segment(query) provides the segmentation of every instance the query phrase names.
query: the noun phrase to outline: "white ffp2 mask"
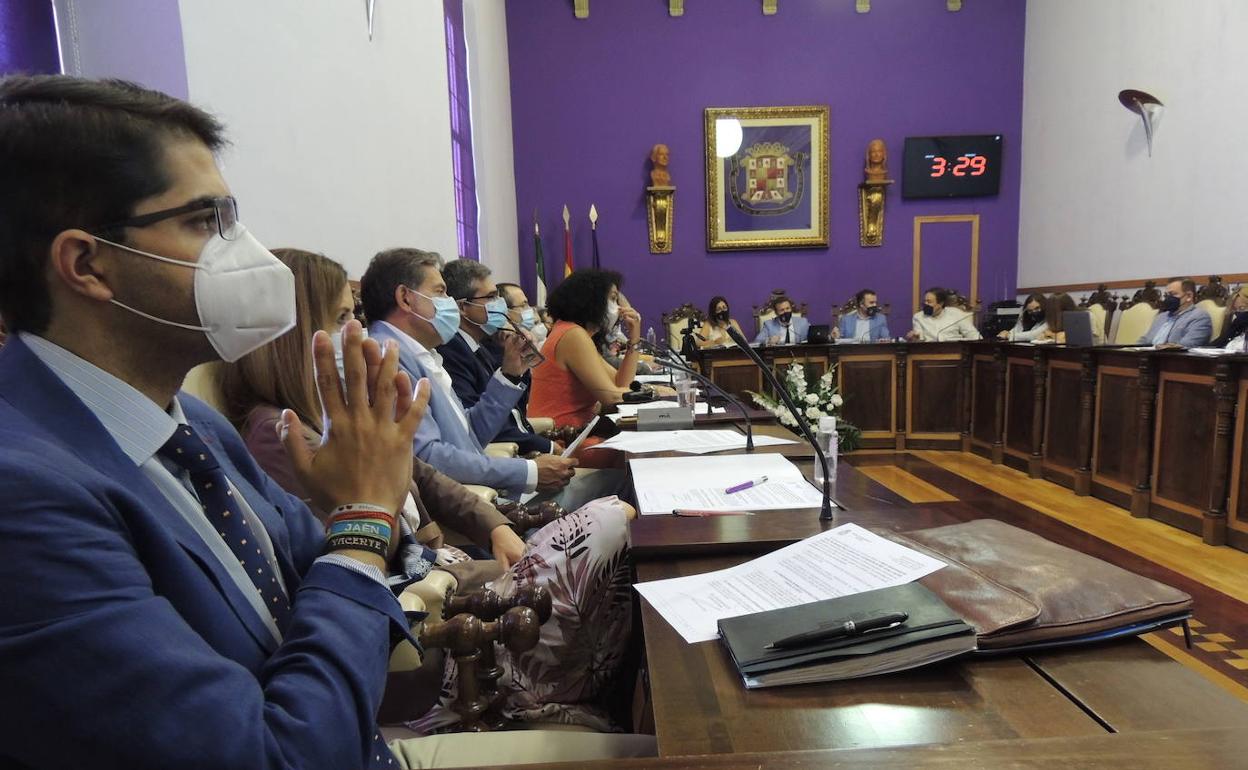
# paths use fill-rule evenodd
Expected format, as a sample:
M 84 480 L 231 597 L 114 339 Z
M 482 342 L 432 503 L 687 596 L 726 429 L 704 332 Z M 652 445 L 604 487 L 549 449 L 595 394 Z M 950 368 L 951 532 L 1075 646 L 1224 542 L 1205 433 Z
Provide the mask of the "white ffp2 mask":
M 294 276 L 290 269 L 254 238 L 242 225 L 238 223 L 238 235 L 230 241 L 215 233 L 205 244 L 196 263 L 145 252 L 101 238 L 97 240 L 138 255 L 196 270 L 193 286 L 200 326 L 183 324 L 156 317 L 111 298 L 113 304 L 155 322 L 184 329 L 204 332 L 222 360 L 232 362 L 274 340 L 294 327 L 296 316 Z

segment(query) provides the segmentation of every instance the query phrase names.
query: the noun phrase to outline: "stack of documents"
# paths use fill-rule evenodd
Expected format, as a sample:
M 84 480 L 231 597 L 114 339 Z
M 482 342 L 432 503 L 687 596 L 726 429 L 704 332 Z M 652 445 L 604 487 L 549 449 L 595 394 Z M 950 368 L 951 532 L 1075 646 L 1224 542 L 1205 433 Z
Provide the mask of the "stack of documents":
M 615 449 L 635 454 L 664 451 L 673 451 L 694 454 L 700 454 L 746 448 L 746 436 L 734 430 L 684 430 L 633 432 L 622 432 L 591 448 Z M 793 444 L 797 441 L 769 436 L 754 435 L 754 447 Z
M 845 524 L 742 564 L 715 572 L 636 584 L 636 589 L 688 643 L 717 639 L 719 621 L 726 618 L 784 608 L 909 583 L 944 567 L 944 562 L 885 539 L 855 524 Z
M 806 480 L 798 467 L 780 454 L 753 454 L 711 457 L 635 459 L 629 461 L 640 514 L 669 514 L 678 509 L 705 511 L 754 511 L 802 508 L 819 509 L 822 504 L 822 493 Z M 731 494 L 726 493 L 726 489 L 766 476 L 768 481 Z M 674 431 L 678 433 L 704 434 L 711 431 Z M 756 445 L 762 439 L 771 437 L 755 436 Z M 649 437 L 656 434 L 633 434 Z

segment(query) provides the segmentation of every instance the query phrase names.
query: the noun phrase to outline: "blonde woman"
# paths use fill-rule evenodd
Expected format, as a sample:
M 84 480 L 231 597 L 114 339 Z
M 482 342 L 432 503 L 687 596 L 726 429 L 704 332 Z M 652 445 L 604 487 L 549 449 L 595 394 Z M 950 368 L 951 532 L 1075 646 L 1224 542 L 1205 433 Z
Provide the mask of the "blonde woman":
M 619 672 L 631 627 L 627 520 L 633 509 L 614 497 L 598 499 L 530 535 L 526 544 L 495 508 L 454 481 L 414 457 L 414 482 L 405 511 L 419 515 L 417 539 L 433 549 L 442 544 L 433 519 L 444 521 L 496 556 L 495 560 L 444 564 L 465 556 L 440 548 L 439 566 L 457 574 L 462 587 L 474 587 L 501 576 L 500 585 L 534 583 L 548 587 L 554 599 L 553 617 L 542 628 L 541 643 L 534 650 L 514 656 L 500 648 L 499 661 L 505 672 L 499 683 L 504 717 L 517 721 L 561 721 L 610 732 L 614 727 L 600 703 Z M 276 438 L 276 425 L 283 407 L 296 411 L 305 426 L 323 424 L 313 388 L 310 339 L 318 328 L 335 335 L 352 316 L 354 303 L 343 267 L 326 257 L 292 248 L 273 251 L 296 274 L 296 328 L 227 368 L 222 381 L 231 418 L 237 422 L 253 456 L 265 471 L 294 495 L 304 495 Z M 453 661 L 429 654 L 421 671 L 388 682 L 380 722 L 401 723 L 421 734 L 448 727 L 460 720 L 454 709 L 457 671 Z M 308 442 L 319 445 L 319 436 L 309 429 Z

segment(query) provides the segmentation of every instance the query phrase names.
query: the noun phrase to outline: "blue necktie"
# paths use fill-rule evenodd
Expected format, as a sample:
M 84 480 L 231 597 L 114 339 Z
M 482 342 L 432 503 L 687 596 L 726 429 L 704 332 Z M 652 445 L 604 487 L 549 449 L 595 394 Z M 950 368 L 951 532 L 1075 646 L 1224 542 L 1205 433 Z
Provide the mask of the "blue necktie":
M 292 605 L 277 580 L 274 568 L 265 557 L 253 531 L 229 487 L 227 477 L 206 445 L 190 427 L 184 424 L 178 426 L 173 435 L 159 451 L 159 455 L 187 472 L 207 518 L 233 553 L 254 584 L 280 630 L 287 627 Z M 256 528 L 263 525 L 259 522 L 255 522 Z

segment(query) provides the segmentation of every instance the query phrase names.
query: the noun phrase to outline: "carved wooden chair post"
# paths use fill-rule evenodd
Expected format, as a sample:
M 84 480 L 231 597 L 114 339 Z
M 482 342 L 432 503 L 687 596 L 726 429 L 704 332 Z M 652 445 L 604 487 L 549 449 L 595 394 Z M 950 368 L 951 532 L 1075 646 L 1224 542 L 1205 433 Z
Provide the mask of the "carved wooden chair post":
M 692 318 L 694 330 L 707 321 L 706 316 L 704 312 L 696 307 L 691 303 L 686 303 L 671 311 L 661 315 L 661 322 L 667 334 L 667 344 L 670 349 L 681 351 L 683 347 L 684 332 L 689 330 L 689 323 Z
M 527 608 L 533 613 L 539 627 L 552 616 L 552 598 L 548 590 L 541 586 L 527 584 L 519 586 L 511 596 L 504 597 L 491 590 L 481 590 L 447 598 L 443 608 L 443 617 L 449 620 L 465 615 L 479 618 L 488 627 L 490 622 L 498 621 L 514 625 L 523 622 L 513 611 L 519 608 Z M 477 717 L 490 730 L 499 730 L 505 728 L 505 720 L 498 707 L 500 700 L 497 684 L 503 673 L 495 655 L 494 642 L 490 641 L 480 646 L 475 676 L 477 695 L 485 706 L 484 712 Z M 467 674 L 461 668 L 460 675 L 461 688 Z M 533 647 L 521 648 L 507 645 L 513 651 L 523 651 Z M 516 630 L 512 634 L 528 634 L 527 630 Z
M 459 614 L 442 623 L 426 626 L 420 635 L 421 645 L 443 647 L 453 656 L 458 667 L 458 698 L 453 710 L 461 716 L 460 730 L 483 733 L 492 729 L 482 718 L 490 704 L 481 694 L 479 669 L 485 649 L 490 652 L 490 665 L 493 666 L 493 643 L 503 643 L 512 652 L 521 652 L 533 649 L 538 644 L 541 625 L 536 612 L 528 607 L 519 606 L 508 609 L 497 622 L 484 622 L 472 614 Z

